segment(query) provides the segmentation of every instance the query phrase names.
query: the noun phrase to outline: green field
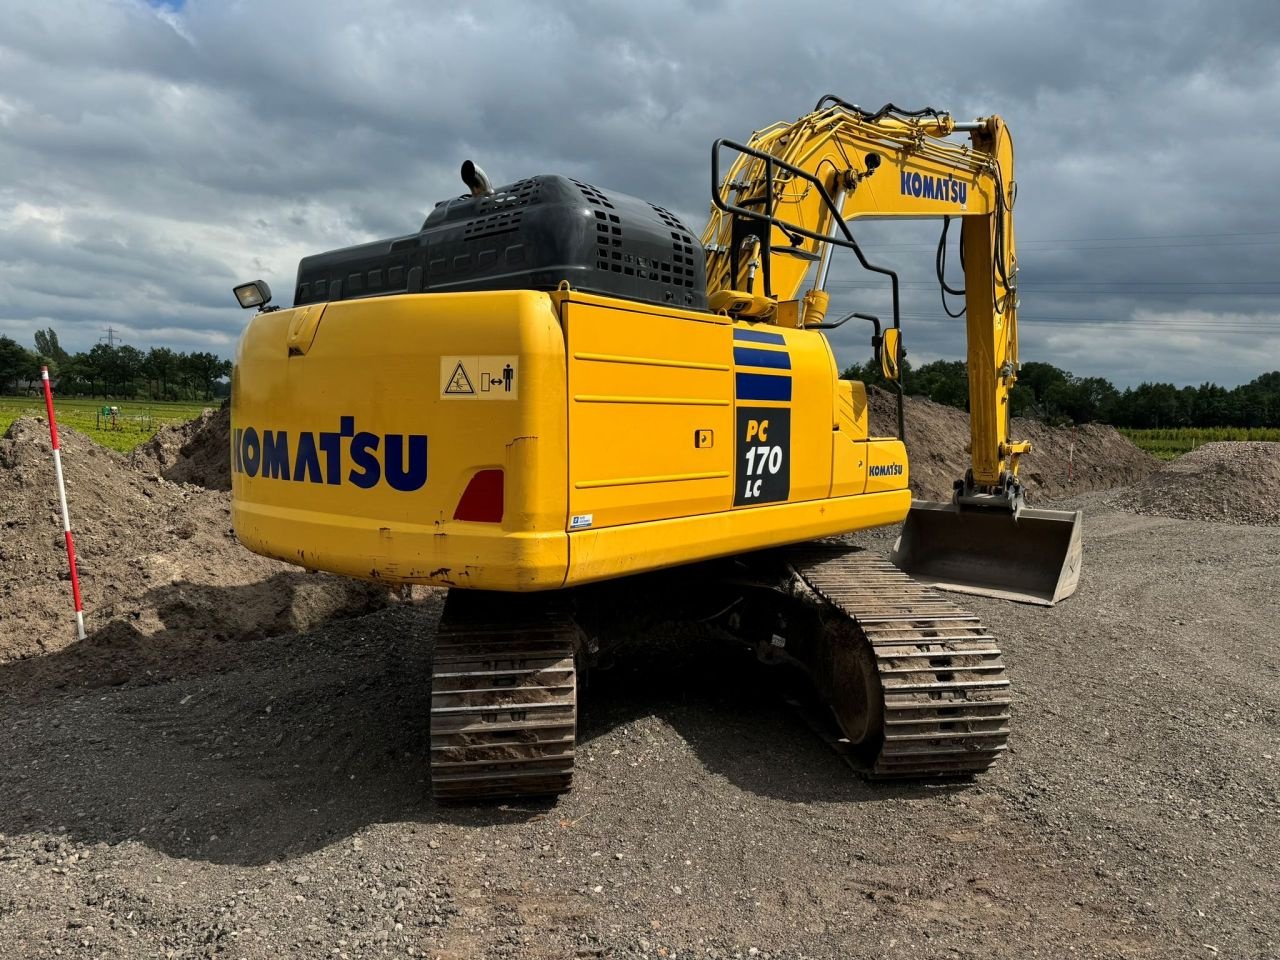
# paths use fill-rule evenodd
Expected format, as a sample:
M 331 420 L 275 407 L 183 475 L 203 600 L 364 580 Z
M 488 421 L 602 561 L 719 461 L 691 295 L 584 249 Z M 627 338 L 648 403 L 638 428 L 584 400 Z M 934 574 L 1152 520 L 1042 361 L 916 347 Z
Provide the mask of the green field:
M 1280 428 L 1203 427 L 1196 428 L 1142 429 L 1120 428 L 1120 432 L 1140 448 L 1162 460 L 1171 460 L 1206 443 L 1222 441 L 1280 441 Z
M 154 434 L 159 427 L 196 418 L 203 410 L 215 407 L 219 401 L 210 402 L 105 401 L 98 399 L 55 399 L 55 410 L 59 426 L 72 428 L 89 436 L 101 444 L 122 452 L 127 452 Z M 0 434 L 7 430 L 12 421 L 21 416 L 46 416 L 45 403 L 41 397 L 0 397 Z M 104 406 L 115 406 L 119 411 L 114 423 L 99 413 Z

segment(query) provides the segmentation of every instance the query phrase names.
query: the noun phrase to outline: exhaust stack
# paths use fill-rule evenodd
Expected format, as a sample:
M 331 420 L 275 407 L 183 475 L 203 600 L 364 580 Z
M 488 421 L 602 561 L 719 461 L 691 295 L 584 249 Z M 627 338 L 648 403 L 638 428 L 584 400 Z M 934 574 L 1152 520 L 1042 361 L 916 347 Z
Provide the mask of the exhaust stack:
M 489 178 L 480 167 L 468 160 L 461 165 L 461 176 L 464 183 L 469 189 L 472 197 L 491 196 L 496 192 Z

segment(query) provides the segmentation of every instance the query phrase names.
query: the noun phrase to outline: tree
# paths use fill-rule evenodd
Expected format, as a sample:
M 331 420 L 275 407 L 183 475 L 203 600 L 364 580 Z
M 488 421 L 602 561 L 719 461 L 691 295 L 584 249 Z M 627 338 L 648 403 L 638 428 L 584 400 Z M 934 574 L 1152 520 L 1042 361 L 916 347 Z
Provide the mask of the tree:
M 37 354 L 54 363 L 60 364 L 66 362 L 69 358 L 69 354 L 60 346 L 56 332 L 53 327 L 38 329 L 34 336 L 34 343 Z
M 231 373 L 231 363 L 210 352 L 195 352 L 185 356 L 185 366 L 194 383 L 203 390 L 203 399 L 211 399 L 214 382 Z
M 854 364 L 847 368 L 841 373 L 840 378 L 850 380 L 859 380 L 870 386 L 877 386 L 883 388 L 889 388 L 888 381 L 884 378 L 879 361 L 874 356 L 863 364 Z M 910 383 L 911 367 L 909 362 L 904 355 L 900 362 L 900 378 L 904 385 Z
M 122 379 L 117 348 L 104 343 L 97 343 L 89 351 L 87 356 L 96 374 L 96 381 L 101 384 L 104 394 L 119 394 Z
M 1036 405 L 1042 405 L 1050 388 L 1056 385 L 1063 385 L 1072 379 L 1072 374 L 1045 362 L 1031 361 L 1020 365 L 1018 373 L 1018 383 L 1029 389 Z
M 178 369 L 178 355 L 173 350 L 163 347 L 153 347 L 149 351 L 146 358 L 145 368 L 147 376 L 156 382 L 158 391 L 155 395 L 160 399 L 169 399 L 169 385 Z
M 908 393 L 924 395 L 934 402 L 967 410 L 969 396 L 967 363 L 963 361 L 951 361 L 937 360 L 923 365 L 915 371 L 910 381 L 906 386 Z
M 1118 407 L 1120 412 L 1117 418 L 1120 425 L 1141 428 L 1173 427 L 1190 425 L 1183 413 L 1180 393 L 1174 385 L 1166 383 L 1144 383 L 1135 388 L 1127 389 L 1119 399 Z
M 33 354 L 8 336 L 0 336 L 0 392 L 4 390 L 27 375 L 33 362 Z
M 36 389 L 35 385 L 42 379 L 42 367 L 48 366 L 47 358 L 41 356 L 31 351 L 24 351 L 26 355 L 26 362 L 22 376 L 22 379 L 26 381 L 26 390 L 29 394 Z
M 136 396 L 136 381 L 144 375 L 144 369 L 145 355 L 137 348 L 127 344 L 123 344 L 116 349 L 116 362 L 121 385 L 119 391 L 122 396 L 131 397 Z
M 1034 416 L 1038 408 L 1033 388 L 1019 381 L 1015 383 L 1010 393 L 1010 400 L 1011 414 L 1016 417 Z
M 1054 382 L 1047 387 L 1042 406 L 1051 416 L 1067 418 L 1076 423 L 1086 423 L 1101 420 L 1109 420 L 1120 395 L 1114 386 L 1103 378 L 1080 378 L 1070 377 L 1066 381 Z

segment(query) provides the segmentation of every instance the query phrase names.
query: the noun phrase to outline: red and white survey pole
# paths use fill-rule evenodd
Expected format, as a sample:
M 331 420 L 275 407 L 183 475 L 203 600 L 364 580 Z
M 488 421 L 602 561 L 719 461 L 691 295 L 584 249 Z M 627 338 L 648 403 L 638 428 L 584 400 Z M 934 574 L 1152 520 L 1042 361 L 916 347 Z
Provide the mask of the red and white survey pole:
M 60 448 L 50 381 L 47 366 L 42 366 L 41 375 L 48 417 L 57 485 L 60 501 L 66 547 L 75 608 L 78 639 L 82 640 L 86 639 L 82 600 L 79 583 L 73 537 L 70 524 L 60 452 Z

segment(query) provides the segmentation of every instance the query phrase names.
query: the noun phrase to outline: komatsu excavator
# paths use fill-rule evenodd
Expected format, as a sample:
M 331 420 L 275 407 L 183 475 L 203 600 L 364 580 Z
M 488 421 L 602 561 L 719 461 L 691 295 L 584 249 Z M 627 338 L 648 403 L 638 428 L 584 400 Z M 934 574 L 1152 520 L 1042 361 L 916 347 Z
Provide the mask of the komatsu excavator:
M 249 549 L 302 566 L 381 582 L 449 588 L 432 658 L 431 783 L 441 800 L 558 793 L 571 785 L 580 671 L 616 636 L 660 618 L 711 624 L 754 645 L 764 660 L 802 667 L 839 729 L 832 741 L 869 778 L 972 776 L 1003 752 L 1009 728 L 1009 684 L 999 646 L 980 621 L 934 587 L 1051 604 L 1075 590 L 1080 560 L 1080 514 L 1027 507 L 1017 473 L 1031 445 L 1009 437 L 1009 394 L 1018 373 L 1011 135 L 997 116 L 961 123 L 939 110 L 865 109 L 825 96 L 807 116 L 757 132 L 747 144 L 719 139 L 712 148 L 712 215 L 700 241 L 670 209 L 567 177 L 537 175 L 496 189 L 472 162 L 462 165 L 467 194 L 438 204 L 416 233 L 303 258 L 291 309 L 275 308 L 261 280 L 235 289 L 242 306 L 260 308 L 240 338 L 232 385 L 233 525 Z M 898 371 L 902 353 L 897 274 L 869 260 L 850 229 L 856 217 L 960 218 L 971 420 L 971 467 L 948 504 L 911 503 Z M 865 385 L 841 379 L 826 332 L 850 320 L 869 323 L 876 356 L 898 395 L 898 436 L 872 436 Z M 827 276 L 838 249 L 886 282 L 893 315 L 828 317 Z M 906 521 L 891 559 L 830 537 Z

